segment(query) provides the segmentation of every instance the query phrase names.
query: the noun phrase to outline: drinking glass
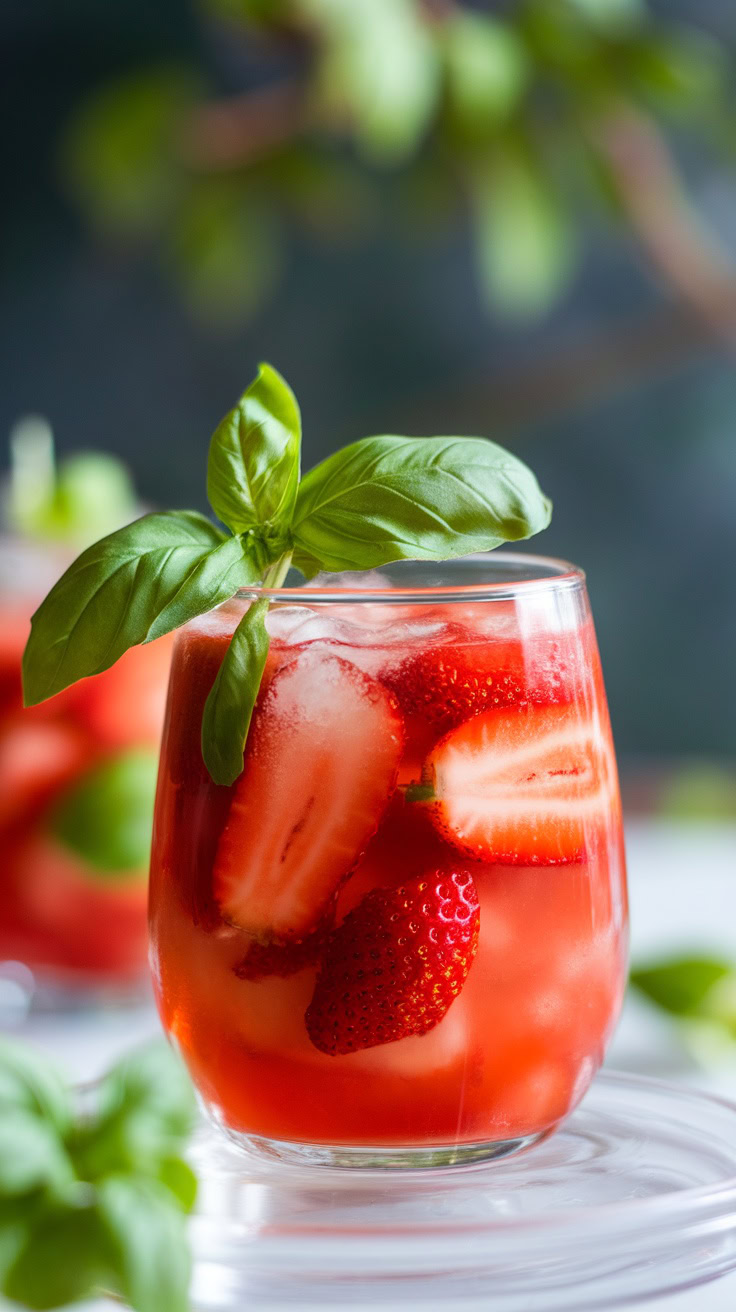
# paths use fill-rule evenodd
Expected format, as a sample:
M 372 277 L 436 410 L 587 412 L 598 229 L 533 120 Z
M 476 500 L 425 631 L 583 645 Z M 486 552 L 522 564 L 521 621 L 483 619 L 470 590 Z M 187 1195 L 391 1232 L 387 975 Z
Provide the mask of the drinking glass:
M 497 552 L 438 564 L 402 561 L 377 575 L 334 575 L 324 584 L 245 592 L 179 632 L 173 658 L 155 815 L 149 914 L 154 987 L 164 1028 L 184 1057 L 203 1105 L 232 1140 L 288 1161 L 378 1167 L 460 1164 L 507 1155 L 548 1136 L 578 1105 L 602 1061 L 621 1007 L 627 961 L 627 904 L 619 790 L 606 699 L 583 572 L 570 564 L 526 554 Z M 231 636 L 248 606 L 268 596 L 269 653 L 246 745 L 244 771 L 231 787 L 214 785 L 203 764 L 200 741 L 202 709 Z
M 0 900 L 0 1013 L 9 1020 L 21 1018 L 29 1003 L 56 1008 L 83 1004 L 96 996 L 117 1000 L 145 996 L 147 981 L 147 878 L 146 835 L 150 836 L 157 755 L 164 712 L 171 642 L 168 638 L 128 652 L 116 666 L 32 708 L 22 708 L 21 661 L 32 613 L 72 558 L 65 549 L 8 536 L 0 539 L 0 849 L 2 853 L 2 896 Z

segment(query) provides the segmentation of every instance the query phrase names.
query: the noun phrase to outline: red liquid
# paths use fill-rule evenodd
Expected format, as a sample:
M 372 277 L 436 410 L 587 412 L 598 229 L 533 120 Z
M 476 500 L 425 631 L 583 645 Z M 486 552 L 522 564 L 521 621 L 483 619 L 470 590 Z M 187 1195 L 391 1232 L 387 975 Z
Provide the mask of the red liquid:
M 207 777 L 198 747 L 202 706 L 243 603 L 234 602 L 180 633 L 175 650 L 158 794 L 151 881 L 152 960 L 160 1013 L 209 1109 L 232 1130 L 274 1139 L 316 1144 L 390 1146 L 477 1144 L 535 1136 L 558 1124 L 578 1104 L 601 1061 L 620 1009 L 626 967 L 626 893 L 617 781 L 599 662 L 590 618 L 576 599 L 561 620 L 507 601 L 442 607 L 314 606 L 316 618 L 288 633 L 288 612 L 270 617 L 273 637 L 265 681 L 249 737 L 245 773 L 233 788 L 216 787 Z M 317 1047 L 304 1019 L 330 942 L 328 934 L 376 888 L 394 889 L 426 871 L 470 872 L 480 908 L 477 950 L 455 999 L 431 1029 L 333 1056 Z M 317 958 L 284 977 L 272 963 L 259 978 L 243 978 L 243 960 L 264 947 L 269 898 L 277 915 L 278 882 L 259 845 L 284 813 L 284 825 L 322 840 L 355 772 L 365 768 L 356 748 L 366 742 L 370 784 L 377 793 L 396 714 L 405 740 L 390 791 L 375 818 L 374 832 L 351 857 L 326 912 L 328 927 L 314 950 L 301 922 L 298 938 Z M 462 850 L 467 801 L 444 776 L 459 759 L 478 782 L 478 759 L 467 756 L 467 737 L 482 742 L 494 742 L 486 755 L 492 778 L 469 805 L 492 845 L 481 853 Z M 315 668 L 334 686 L 330 696 L 361 708 L 353 719 L 331 728 L 329 697 L 314 715 L 314 754 L 298 725 L 298 693 L 316 697 Z M 247 853 L 255 852 L 270 892 L 261 907 L 255 880 L 246 885 L 234 920 L 238 880 L 223 879 L 222 868 L 238 873 L 238 834 Z M 404 792 L 436 763 L 436 787 L 446 789 L 440 810 Z M 498 762 L 516 770 L 518 741 L 530 756 L 518 783 L 505 777 Z M 536 728 L 547 744 L 544 768 L 534 765 Z M 363 724 L 363 692 L 375 709 L 375 731 Z M 310 882 L 329 875 L 329 863 L 319 864 Z M 305 782 L 312 769 L 315 782 L 306 805 Z M 296 875 L 285 841 L 285 868 Z
M 144 979 L 147 950 L 147 869 L 98 872 L 55 835 L 53 822 L 56 809 L 94 768 L 133 748 L 157 749 L 163 717 L 171 641 L 167 639 L 128 652 L 117 666 L 70 689 L 35 708 L 22 709 L 21 658 L 30 627 L 30 616 L 41 597 L 7 599 L 0 607 L 0 850 L 2 854 L 2 895 L 0 899 L 0 959 L 21 961 L 47 980 L 74 987 L 125 985 Z

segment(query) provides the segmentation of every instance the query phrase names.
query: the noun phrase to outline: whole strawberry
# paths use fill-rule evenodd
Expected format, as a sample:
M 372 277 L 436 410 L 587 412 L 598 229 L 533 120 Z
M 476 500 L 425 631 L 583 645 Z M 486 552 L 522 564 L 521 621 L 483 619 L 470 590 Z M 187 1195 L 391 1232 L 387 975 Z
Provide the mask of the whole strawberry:
M 520 645 L 506 644 L 502 646 L 458 641 L 455 645 L 446 644 L 414 653 L 396 669 L 383 672 L 382 681 L 394 692 L 405 715 L 420 716 L 423 721 L 435 727 L 438 733 L 446 732 L 478 713 L 496 707 L 505 707 L 526 701 L 530 695 L 525 683 L 523 659 Z
M 477 950 L 480 916 L 478 898 L 471 875 L 465 870 L 440 869 L 415 877 L 394 889 L 372 890 L 330 936 L 305 1021 L 311 1041 L 321 1051 L 332 1056 L 346 1054 L 428 1032 L 441 1021 L 463 987 Z

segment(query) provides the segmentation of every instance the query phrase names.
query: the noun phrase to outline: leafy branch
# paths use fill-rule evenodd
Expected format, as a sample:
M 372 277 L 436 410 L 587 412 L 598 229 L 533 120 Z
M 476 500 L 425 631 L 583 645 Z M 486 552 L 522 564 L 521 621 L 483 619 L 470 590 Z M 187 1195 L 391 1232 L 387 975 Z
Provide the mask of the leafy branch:
M 359 241 L 367 226 L 429 191 L 444 198 L 423 208 L 469 217 L 480 290 L 494 311 L 515 316 L 541 314 L 563 293 L 576 271 L 585 217 L 600 211 L 626 224 L 653 270 L 709 337 L 733 344 L 736 271 L 693 212 L 671 148 L 672 133 L 683 126 L 713 149 L 730 114 L 731 56 L 701 29 L 662 22 L 637 0 L 525 0 L 503 15 L 466 9 L 457 0 L 197 0 L 210 21 L 226 22 L 233 47 L 258 40 L 285 53 L 294 71 L 285 78 L 221 98 L 207 94 L 195 69 L 153 69 L 104 88 L 74 114 L 61 151 L 67 179 L 94 223 L 108 233 L 152 239 L 190 301 L 204 313 L 236 316 L 252 312 L 267 296 L 282 264 L 284 215 L 330 240 L 337 229 Z

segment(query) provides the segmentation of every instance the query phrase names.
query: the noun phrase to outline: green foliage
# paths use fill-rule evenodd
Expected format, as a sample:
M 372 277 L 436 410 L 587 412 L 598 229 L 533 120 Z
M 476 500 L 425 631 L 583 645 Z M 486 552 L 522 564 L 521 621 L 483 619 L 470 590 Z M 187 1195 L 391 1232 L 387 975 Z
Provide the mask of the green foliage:
M 51 825 L 56 837 L 84 859 L 92 873 L 104 878 L 147 875 L 153 820 L 153 811 L 157 766 L 157 753 L 144 749 L 136 749 L 118 755 L 94 767 L 64 793 L 52 812 Z
M 271 289 L 281 264 L 281 239 L 275 218 L 263 205 L 257 191 L 237 180 L 225 178 L 196 183 L 182 197 L 169 231 L 164 259 L 185 300 L 197 318 L 210 323 L 233 323 L 256 312 Z
M 76 1114 L 71 1095 L 51 1065 L 19 1044 L 0 1039 L 0 1290 L 10 1299 L 29 1308 L 57 1308 L 107 1291 L 127 1300 L 137 1312 L 186 1312 L 190 1263 L 184 1220 L 195 1199 L 196 1182 L 179 1153 L 193 1125 L 193 1100 L 187 1079 L 173 1055 L 160 1044 L 126 1059 L 103 1080 L 88 1111 Z
M 301 418 L 297 401 L 285 380 L 269 365 L 262 364 L 255 380 L 217 427 L 210 443 L 207 479 L 208 498 L 215 513 L 235 534 L 262 528 L 266 539 L 284 539 L 292 519 L 300 476 Z
M 481 438 L 380 436 L 356 442 L 321 463 L 300 480 L 301 419 L 297 401 L 284 379 L 270 365 L 261 365 L 257 377 L 214 431 L 208 454 L 208 494 L 213 509 L 233 531 L 229 537 L 196 512 L 163 512 L 146 516 L 89 548 L 70 567 L 36 612 L 22 663 L 26 703 L 42 700 L 73 682 L 110 666 L 126 649 L 176 628 L 259 578 L 271 589 L 280 586 L 292 560 L 310 578 L 317 570 L 370 569 L 398 559 L 441 559 L 483 550 L 533 535 L 548 525 L 552 509 L 529 469 L 508 451 Z M 215 783 L 232 784 L 242 770 L 244 745 L 268 653 L 267 600 L 250 606 L 237 628 L 208 697 L 202 723 L 202 755 Z M 83 786 L 56 821 L 66 842 L 86 845 L 86 855 L 99 867 L 139 850 L 140 839 L 123 851 L 131 836 L 115 828 L 107 800 L 122 783 L 118 772 Z M 124 775 L 127 788 L 139 781 Z
M 676 1016 L 707 1015 L 708 1000 L 716 984 L 732 974 L 733 968 L 727 962 L 701 957 L 685 957 L 658 963 L 654 965 L 633 970 L 630 979 L 632 986 L 662 1009 Z
M 490 17 L 458 9 L 446 23 L 441 33 L 446 65 L 447 93 L 452 124 L 471 140 L 486 140 L 518 106 L 527 90 L 531 75 L 531 68 L 525 45 L 510 25 Z
M 483 159 L 475 163 L 469 171 L 470 195 L 477 265 L 482 286 L 491 305 L 511 315 L 533 315 L 549 308 L 568 281 L 575 254 L 575 234 L 558 192 L 541 167 L 525 149 L 497 150 L 492 160 Z
M 93 223 L 103 231 L 120 237 L 146 231 L 161 224 L 174 206 L 181 183 L 181 170 L 176 149 L 176 135 L 182 120 L 198 93 L 198 81 L 187 68 L 153 67 L 119 79 L 98 89 L 74 114 L 67 125 L 60 148 L 60 165 L 64 179 L 75 191 Z
M 23 660 L 24 695 L 27 705 L 42 701 L 81 678 L 107 669 L 130 647 L 161 636 L 230 597 L 239 585 L 254 581 L 254 575 L 245 546 L 238 538 L 227 538 L 203 516 L 193 512 L 153 512 L 90 546 L 63 574 L 32 619 L 32 629 Z
M 399 559 L 441 559 L 495 548 L 502 542 L 528 537 L 548 526 L 552 509 L 529 469 L 506 450 L 484 439 L 453 437 L 418 438 L 383 436 L 363 439 L 339 450 L 307 473 L 300 486 L 293 526 L 296 565 L 308 574 L 316 561 L 325 570 L 371 569 Z
M 734 62 L 724 47 L 696 25 L 688 28 L 654 16 L 644 0 L 520 0 L 499 16 L 455 2 L 435 14 L 419 0 L 197 0 L 209 17 L 228 20 L 228 39 L 250 41 L 253 29 L 304 51 L 303 108 L 286 132 L 272 132 L 265 107 L 262 128 L 245 115 L 242 140 L 227 160 L 209 169 L 205 152 L 187 149 L 199 80 L 192 70 L 151 68 L 102 89 L 71 118 L 61 153 L 65 176 L 96 227 L 107 232 L 150 235 L 187 304 L 205 321 L 230 323 L 258 312 L 279 276 L 283 260 L 282 216 L 289 216 L 332 243 L 344 232 L 360 233 L 370 220 L 392 223 L 375 170 L 389 168 L 405 177 L 404 196 L 417 196 L 420 179 L 438 178 L 469 209 L 479 283 L 486 302 L 499 314 L 539 316 L 563 293 L 576 268 L 574 255 L 589 204 L 602 202 L 622 220 L 607 162 L 593 142 L 599 117 L 633 110 L 665 126 L 671 117 L 696 127 L 712 143 L 727 120 Z M 578 189 L 563 161 L 587 157 L 586 188 Z M 337 141 L 352 146 L 356 166 L 334 147 Z M 449 222 L 457 209 L 443 200 L 440 217 Z
M 269 636 L 264 624 L 269 602 L 262 600 L 251 604 L 235 630 L 206 702 L 202 724 L 202 750 L 205 763 L 215 783 L 226 785 L 233 784 L 243 770 L 245 744 L 268 653 Z
M 8 513 L 11 524 L 25 536 L 67 542 L 81 548 L 132 518 L 137 505 L 134 489 L 127 469 L 118 459 L 103 453 L 81 453 L 65 458 L 56 467 L 52 431 L 47 421 L 40 416 L 28 415 L 14 426 L 10 439 L 11 473 Z
M 392 163 L 411 155 L 427 130 L 437 107 L 440 88 L 440 64 L 435 43 L 423 20 L 416 0 L 300 0 L 297 7 L 307 22 L 315 25 L 321 37 L 314 87 L 318 115 L 329 122 L 347 115 L 359 146 L 370 157 Z

